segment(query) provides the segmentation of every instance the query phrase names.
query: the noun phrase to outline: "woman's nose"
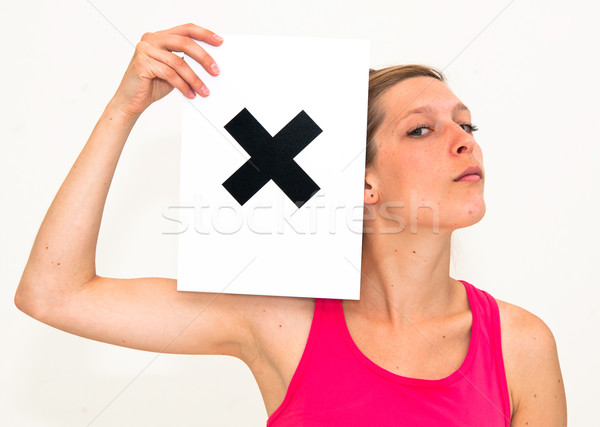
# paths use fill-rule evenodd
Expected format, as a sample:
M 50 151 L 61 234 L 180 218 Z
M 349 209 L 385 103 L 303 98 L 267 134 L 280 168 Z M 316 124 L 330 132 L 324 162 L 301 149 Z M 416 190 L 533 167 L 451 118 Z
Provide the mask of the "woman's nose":
M 452 149 L 453 153 L 460 154 L 466 152 L 472 152 L 475 145 L 475 141 L 473 135 L 463 129 L 461 125 L 455 123 L 452 127 L 452 134 L 453 142 Z

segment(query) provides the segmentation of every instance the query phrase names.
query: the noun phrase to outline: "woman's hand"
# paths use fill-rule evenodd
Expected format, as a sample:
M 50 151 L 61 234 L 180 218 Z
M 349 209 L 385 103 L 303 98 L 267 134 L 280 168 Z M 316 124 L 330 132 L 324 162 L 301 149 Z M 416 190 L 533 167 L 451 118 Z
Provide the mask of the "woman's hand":
M 111 102 L 125 114 L 133 116 L 141 114 L 149 105 L 165 96 L 175 87 L 181 91 L 187 98 L 195 98 L 196 92 L 205 97 L 209 94 L 208 88 L 184 60 L 172 52 L 183 52 L 200 63 L 207 72 L 214 76 L 219 75 L 219 69 L 213 58 L 192 39 L 205 42 L 214 46 L 218 46 L 222 43 L 223 39 L 211 31 L 190 23 L 154 33 L 145 33 L 137 45 L 133 56 L 118 89 Z

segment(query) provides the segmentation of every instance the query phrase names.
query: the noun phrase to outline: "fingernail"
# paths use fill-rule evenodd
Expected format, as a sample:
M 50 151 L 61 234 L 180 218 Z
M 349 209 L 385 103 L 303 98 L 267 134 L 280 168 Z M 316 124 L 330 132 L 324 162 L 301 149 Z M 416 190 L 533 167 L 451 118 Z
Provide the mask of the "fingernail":
M 210 67 L 211 71 L 215 74 L 219 74 L 220 72 L 220 70 L 216 63 L 213 63 Z
M 201 94 L 205 96 L 208 96 L 210 92 L 208 88 L 205 86 L 207 85 L 203 85 L 200 90 Z
M 224 39 L 220 36 L 216 34 L 213 34 L 212 39 L 218 42 L 224 41 L 222 40 Z
M 189 97 L 194 98 L 196 95 L 196 93 L 192 90 L 190 90 L 188 94 Z

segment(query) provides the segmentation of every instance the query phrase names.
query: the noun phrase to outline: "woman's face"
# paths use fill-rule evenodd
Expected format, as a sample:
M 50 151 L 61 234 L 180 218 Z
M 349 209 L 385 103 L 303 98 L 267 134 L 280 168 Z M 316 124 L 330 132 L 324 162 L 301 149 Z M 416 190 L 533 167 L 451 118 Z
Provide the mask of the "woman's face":
M 482 151 L 470 129 L 471 115 L 445 83 L 431 77 L 414 77 L 397 84 L 381 95 L 379 106 L 385 113 L 385 117 L 375 136 L 378 149 L 373 163 L 367 168 L 366 175 L 365 202 L 376 202 L 375 206 L 383 217 L 394 215 L 401 216 L 394 223 L 404 222 L 404 227 L 415 233 L 423 228 L 436 230 L 449 231 L 477 223 L 485 214 L 484 189 L 484 177 L 477 181 L 454 181 L 468 166 L 478 166 L 484 174 Z

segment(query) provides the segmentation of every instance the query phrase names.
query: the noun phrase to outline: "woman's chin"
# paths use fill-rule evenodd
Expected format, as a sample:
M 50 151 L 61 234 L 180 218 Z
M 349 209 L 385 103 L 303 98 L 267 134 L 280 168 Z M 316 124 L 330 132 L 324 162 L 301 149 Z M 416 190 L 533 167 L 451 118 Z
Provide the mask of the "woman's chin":
M 479 222 L 484 216 L 486 211 L 486 207 L 485 203 L 482 199 L 480 202 L 467 204 L 460 207 L 458 212 L 456 212 L 452 226 L 449 228 L 458 229 L 468 227 L 473 225 Z

